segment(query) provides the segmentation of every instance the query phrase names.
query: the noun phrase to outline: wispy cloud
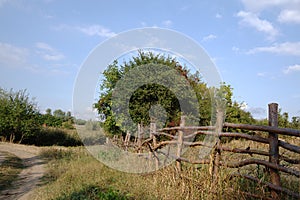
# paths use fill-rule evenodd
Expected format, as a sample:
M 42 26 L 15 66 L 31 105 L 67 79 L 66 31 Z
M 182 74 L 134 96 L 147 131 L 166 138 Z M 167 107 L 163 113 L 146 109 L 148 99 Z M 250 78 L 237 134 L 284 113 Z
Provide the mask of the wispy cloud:
M 242 0 L 242 2 L 247 10 L 254 11 L 252 12 L 257 12 L 261 11 L 265 9 L 277 7 L 282 8 L 295 8 L 300 6 L 300 1 L 298 0 L 261 0 L 257 1 L 249 0 Z
M 217 38 L 217 36 L 213 34 L 210 34 L 208 35 L 204 37 L 203 37 L 202 41 L 206 41 L 213 40 Z
M 256 76 L 263 77 L 266 75 L 264 72 L 260 72 L 256 74 L 258 75 Z
M 162 23 L 162 25 L 168 28 L 170 28 L 173 24 L 174 23 L 170 20 L 164 20 Z
M 109 29 L 104 27 L 100 25 L 92 25 L 88 26 L 78 26 L 74 28 L 78 30 L 81 32 L 89 36 L 93 36 L 108 37 L 112 37 L 116 35 L 116 33 L 115 33 Z
M 185 5 L 181 7 L 180 10 L 183 11 L 187 11 L 190 7 L 190 5 Z
M 63 59 L 66 57 L 61 53 L 59 52 L 48 44 L 41 42 L 37 42 L 39 43 L 36 43 L 37 52 L 44 60 L 49 61 L 58 61 Z
M 258 31 L 267 34 L 268 39 L 270 40 L 274 40 L 274 39 L 278 34 L 278 30 L 273 26 L 271 22 L 259 18 L 258 15 L 253 13 L 244 11 L 241 11 L 237 13 L 237 17 L 241 18 L 240 24 L 246 26 L 248 26 L 254 28 Z
M 232 47 L 232 51 L 237 52 L 241 51 L 240 50 L 238 47 L 234 46 Z
M 105 27 L 97 24 L 89 25 L 77 26 L 73 26 L 65 24 L 61 24 L 52 28 L 57 31 L 59 31 L 67 30 L 68 31 L 78 31 L 88 36 L 93 36 L 108 37 L 112 37 L 116 35 L 116 33 Z
M 13 67 L 25 65 L 27 61 L 29 54 L 29 50 L 25 48 L 19 47 L 6 43 L 0 43 L 0 63 L 4 64 L 8 67 Z
M 258 1 L 248 0 L 242 0 L 242 2 L 245 8 L 248 12 L 256 13 L 257 14 L 264 11 L 264 10 L 268 10 L 272 9 L 276 11 L 274 13 L 278 12 L 278 15 L 277 20 L 281 23 L 294 23 L 299 24 L 300 22 L 300 0 L 262 0 Z
M 222 19 L 220 18 L 224 17 L 220 14 L 218 13 L 214 16 L 218 19 Z
M 290 10 L 286 9 L 281 11 L 278 17 L 278 21 L 282 23 L 294 23 L 299 24 L 300 22 L 300 11 L 298 10 Z
M 294 65 L 293 65 L 286 67 L 283 71 L 284 74 L 289 74 L 295 72 L 300 72 L 300 65 L 296 64 Z
M 248 54 L 252 54 L 262 52 L 273 53 L 285 55 L 300 56 L 300 42 L 294 42 L 296 43 L 290 42 L 286 42 L 284 43 L 274 44 L 273 46 L 259 47 L 252 49 L 247 52 Z

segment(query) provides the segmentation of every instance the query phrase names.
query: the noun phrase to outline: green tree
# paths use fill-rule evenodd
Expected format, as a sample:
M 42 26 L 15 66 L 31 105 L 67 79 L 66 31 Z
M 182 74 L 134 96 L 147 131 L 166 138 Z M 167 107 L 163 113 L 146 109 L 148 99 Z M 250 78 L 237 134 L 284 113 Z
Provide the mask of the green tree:
M 7 91 L 0 88 L 0 136 L 7 140 L 13 142 L 17 142 L 22 143 L 23 138 L 34 134 L 38 132 L 40 128 L 39 119 L 39 113 L 36 104 L 33 100 L 29 98 L 29 94 L 27 94 L 26 90 L 22 90 L 15 92 L 13 90 Z
M 289 117 L 289 116 L 287 112 L 280 113 L 282 112 L 282 109 L 279 109 L 278 114 L 278 127 L 288 128 L 290 126 Z
M 49 108 L 47 108 L 45 112 L 46 112 L 46 115 L 52 115 L 52 110 Z
M 121 134 L 122 131 L 116 121 L 116 117 L 112 110 L 112 98 L 113 92 L 119 81 L 133 69 L 139 66 L 151 64 L 168 66 L 171 69 L 175 70 L 186 80 L 196 93 L 198 108 L 199 125 L 210 125 L 212 113 L 216 111 L 214 109 L 216 103 L 214 97 L 219 96 L 220 104 L 224 104 L 223 106 L 226 106 L 226 120 L 230 122 L 252 122 L 253 119 L 250 113 L 242 110 L 240 104 L 232 101 L 232 88 L 224 83 L 220 89 L 210 88 L 202 81 L 199 72 L 193 74 L 173 58 L 150 52 L 139 51 L 138 56 L 132 58 L 130 61 L 119 64 L 116 60 L 111 64 L 107 68 L 103 73 L 104 77 L 103 81 L 100 86 L 101 91 L 99 100 L 95 105 L 99 113 L 105 115 L 106 120 L 102 123 L 102 127 L 109 133 L 116 134 Z M 167 111 L 167 122 L 164 126 L 175 126 L 179 125 L 181 110 L 178 100 L 172 91 L 159 84 L 147 84 L 149 85 L 144 85 L 132 92 L 129 104 L 129 112 L 132 119 L 135 123 L 142 123 L 147 125 L 150 122 L 149 113 L 150 108 L 155 105 L 160 105 Z M 184 85 L 176 84 L 175 90 L 184 96 L 185 89 Z M 162 72 L 167 81 L 172 82 L 172 77 L 173 78 L 168 70 Z M 123 86 L 120 91 L 130 90 L 130 87 Z M 194 103 L 188 97 L 183 100 L 192 104 Z M 146 73 L 145 78 L 149 78 Z M 221 102 L 227 102 L 226 105 Z
M 300 129 L 300 117 L 294 117 L 296 116 L 292 117 L 291 126 L 291 128 L 296 129 Z
M 192 76 L 189 71 L 173 58 L 150 52 L 144 52 L 140 51 L 137 57 L 133 57 L 129 62 L 125 62 L 123 65 L 119 65 L 117 61 L 114 61 L 104 72 L 104 80 L 100 87 L 103 92 L 101 93 L 99 101 L 95 105 L 100 114 L 104 114 L 106 119 L 102 124 L 102 125 L 107 132 L 118 134 L 122 133 L 115 119 L 114 113 L 112 111 L 112 95 L 118 81 L 124 77 L 130 70 L 142 65 L 167 66 L 169 67 L 165 71 L 161 71 L 166 77 L 166 82 L 171 83 L 175 81 L 173 76 L 169 75 L 174 71 L 174 69 L 192 85 L 197 87 L 200 82 L 200 78 L 195 75 Z M 180 114 L 180 106 L 178 100 L 172 91 L 162 85 L 156 84 L 148 84 L 142 86 L 135 91 L 131 91 L 132 93 L 129 104 L 129 109 L 130 115 L 135 123 L 142 123 L 146 125 L 150 123 L 149 112 L 151 107 L 159 104 L 167 111 L 167 125 L 174 126 L 179 124 Z M 178 92 L 184 93 L 186 89 L 180 84 L 177 84 L 175 89 Z M 121 86 L 122 87 L 121 91 L 133 89 L 131 87 Z M 188 103 L 191 99 L 184 99 Z M 144 78 L 149 78 L 147 73 Z
M 57 117 L 58 118 L 64 118 L 66 113 L 60 109 L 58 109 L 53 112 L 53 116 Z

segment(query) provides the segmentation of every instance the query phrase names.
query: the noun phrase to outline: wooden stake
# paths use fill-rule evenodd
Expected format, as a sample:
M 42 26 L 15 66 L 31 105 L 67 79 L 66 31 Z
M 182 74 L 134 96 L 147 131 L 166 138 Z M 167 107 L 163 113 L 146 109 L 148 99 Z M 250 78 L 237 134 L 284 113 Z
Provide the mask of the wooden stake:
M 180 158 L 181 156 L 183 145 L 183 131 L 181 130 L 178 131 L 177 147 L 177 155 L 176 153 L 177 158 Z M 182 161 L 178 160 L 176 162 L 176 167 L 179 173 L 181 170 L 181 162 Z M 181 116 L 180 127 L 184 127 L 185 125 L 185 116 Z
M 269 158 L 269 162 L 279 165 L 279 153 L 278 138 L 278 134 L 270 132 L 269 133 L 269 154 L 270 154 Z M 269 126 L 276 127 L 278 126 L 278 104 L 276 103 L 272 103 L 268 105 L 269 109 Z M 273 184 L 280 187 L 280 178 L 279 171 L 276 169 L 274 169 L 270 168 L 270 176 L 272 184 Z M 276 199 L 280 199 L 280 197 L 276 190 L 272 190 L 271 192 L 272 198 Z

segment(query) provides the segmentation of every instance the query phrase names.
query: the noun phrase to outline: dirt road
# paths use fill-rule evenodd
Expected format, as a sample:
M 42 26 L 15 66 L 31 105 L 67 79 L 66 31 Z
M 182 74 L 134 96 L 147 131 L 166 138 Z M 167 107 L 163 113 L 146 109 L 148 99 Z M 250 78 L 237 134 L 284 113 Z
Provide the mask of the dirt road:
M 29 198 L 33 191 L 39 184 L 41 179 L 45 172 L 45 163 L 38 155 L 39 150 L 38 147 L 21 145 L 6 143 L 0 143 L 0 165 L 4 158 L 3 153 L 1 157 L 1 152 L 8 152 L 15 155 L 21 159 L 22 159 L 23 163 L 25 167 L 21 172 L 17 180 L 12 183 L 13 187 L 3 191 L 0 194 L 0 200 L 13 200 L 17 199 L 22 200 L 31 199 Z

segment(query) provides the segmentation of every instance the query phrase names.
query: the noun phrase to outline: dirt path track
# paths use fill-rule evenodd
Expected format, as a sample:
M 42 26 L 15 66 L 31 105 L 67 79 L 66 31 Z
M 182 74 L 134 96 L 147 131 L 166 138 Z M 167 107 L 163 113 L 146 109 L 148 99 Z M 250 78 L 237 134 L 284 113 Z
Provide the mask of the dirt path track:
M 45 172 L 45 165 L 44 161 L 39 158 L 38 154 L 39 150 L 38 147 L 21 145 L 6 143 L 0 143 L 0 164 L 1 164 L 1 160 L 5 159 L 2 154 L 1 157 L 1 152 L 8 152 L 15 155 L 21 159 L 22 159 L 23 163 L 25 167 L 21 172 L 17 180 L 12 183 L 13 187 L 3 191 L 0 194 L 0 200 L 13 200 L 17 199 L 22 200 L 31 199 L 29 198 L 33 191 L 39 184 L 41 179 Z

